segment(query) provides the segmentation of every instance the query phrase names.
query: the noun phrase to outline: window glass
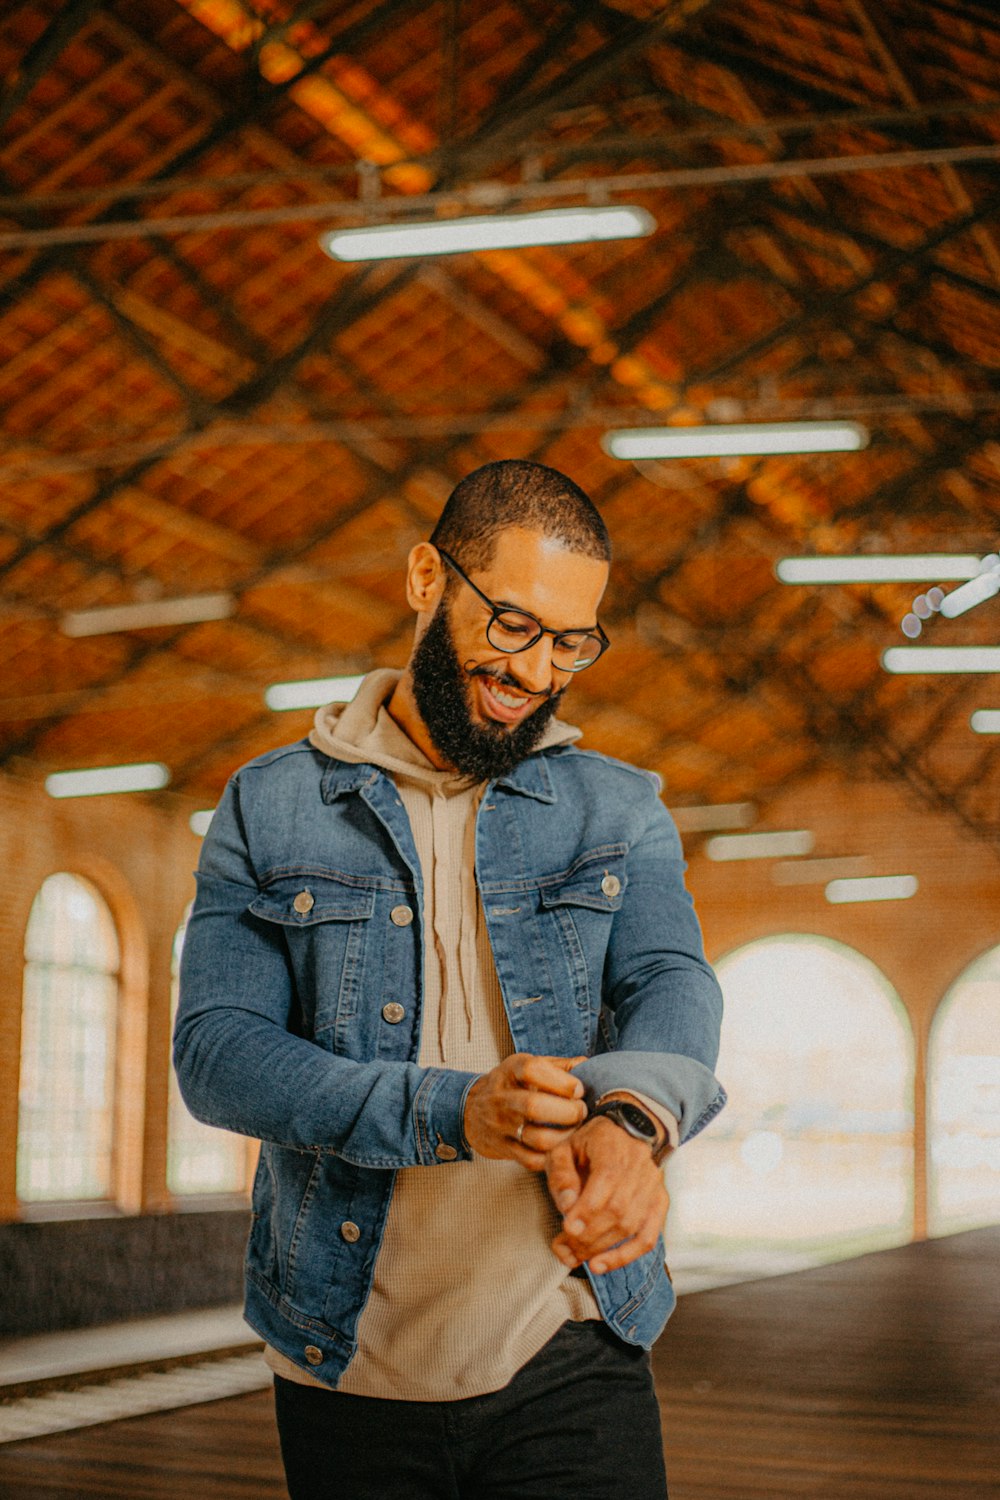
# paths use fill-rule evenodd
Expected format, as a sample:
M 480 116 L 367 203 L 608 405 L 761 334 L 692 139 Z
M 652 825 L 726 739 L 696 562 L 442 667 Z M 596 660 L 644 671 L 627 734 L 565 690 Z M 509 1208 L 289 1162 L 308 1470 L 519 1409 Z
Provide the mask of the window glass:
M 242 1192 L 246 1186 L 251 1143 L 244 1137 L 206 1125 L 194 1119 L 183 1102 L 174 1070 L 170 1068 L 167 1181 L 169 1191 L 175 1195 L 212 1194 Z M 190 907 L 175 935 L 172 958 L 172 987 L 171 1026 L 176 1015 L 179 993 L 179 968 Z
M 23 1202 L 99 1199 L 111 1197 L 119 946 L 112 915 L 96 889 L 86 879 L 60 872 L 45 880 L 31 908 L 25 943 L 16 1189 Z
M 729 1105 L 704 1134 L 675 1154 L 667 1172 L 673 1202 L 667 1231 L 671 1263 L 688 1287 L 795 1269 L 910 1239 L 912 1209 L 912 1037 L 903 1008 L 881 971 L 854 950 L 818 937 L 793 935 L 763 939 L 733 952 L 715 966 L 726 998 L 718 1073 L 729 1095 Z
M 932 1235 L 1000 1222 L 1000 973 L 1000 946 L 972 964 L 951 988 L 940 1005 L 932 1030 L 928 1066 L 929 1226 Z

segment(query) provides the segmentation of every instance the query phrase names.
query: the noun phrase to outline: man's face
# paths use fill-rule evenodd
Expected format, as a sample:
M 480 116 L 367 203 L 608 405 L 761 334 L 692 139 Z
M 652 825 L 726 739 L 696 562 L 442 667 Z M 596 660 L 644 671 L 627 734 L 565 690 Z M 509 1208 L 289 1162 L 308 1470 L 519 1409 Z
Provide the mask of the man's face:
M 451 586 L 420 638 L 411 661 L 413 691 L 419 712 L 437 750 L 456 770 L 476 780 L 492 779 L 510 770 L 536 746 L 573 674 L 552 665 L 552 636 L 545 635 L 529 649 L 509 655 L 497 650 L 486 638 L 490 609 L 454 574 Z M 606 563 L 575 552 L 536 532 L 513 528 L 500 536 L 489 568 L 468 570 L 473 583 L 494 601 L 525 610 L 555 631 L 594 627 L 608 572 Z

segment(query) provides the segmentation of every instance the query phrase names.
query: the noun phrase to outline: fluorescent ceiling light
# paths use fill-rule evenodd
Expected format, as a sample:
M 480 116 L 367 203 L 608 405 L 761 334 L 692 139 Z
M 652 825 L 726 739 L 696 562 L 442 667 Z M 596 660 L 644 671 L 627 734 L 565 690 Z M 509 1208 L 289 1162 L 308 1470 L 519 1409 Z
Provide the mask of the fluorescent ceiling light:
M 832 904 L 905 899 L 913 896 L 919 887 L 917 877 L 910 875 L 849 879 L 835 879 L 827 885 L 825 893 L 827 901 Z
M 787 584 L 826 584 L 874 582 L 960 580 L 975 578 L 979 571 L 979 558 L 973 555 L 928 554 L 929 555 L 889 556 L 881 555 L 801 557 L 783 559 L 776 564 L 775 573 L 779 580 Z
M 871 860 L 868 856 L 838 857 L 794 860 L 775 864 L 771 871 L 772 882 L 784 886 L 825 883 L 839 877 L 858 877 L 867 874 L 871 866 Z
M 987 559 L 986 565 L 979 574 L 961 587 L 946 595 L 940 606 L 940 613 L 947 618 L 957 617 L 1000 592 L 1000 565 Z
M 515 214 L 485 215 L 330 231 L 320 236 L 320 245 L 329 256 L 342 261 L 369 261 L 387 258 L 425 256 L 494 249 L 613 240 L 646 236 L 656 228 L 656 221 L 645 209 L 629 205 L 555 209 Z
M 282 711 L 321 706 L 331 702 L 349 702 L 355 695 L 363 679 L 362 675 L 353 675 L 275 684 L 267 688 L 264 694 L 264 700 L 268 708 L 274 711 Z
M 951 647 L 890 647 L 883 651 L 881 661 L 884 669 L 891 673 L 979 673 L 1000 672 L 1000 647 L 955 646 Z
M 808 854 L 814 846 L 814 834 L 808 830 L 781 831 L 724 835 L 719 835 L 707 841 L 705 848 L 706 856 L 715 861 L 728 861 L 782 857 Z
M 970 719 L 970 726 L 976 733 L 985 734 L 1000 734 L 1000 710 L 979 709 L 973 712 Z
M 235 609 L 235 599 L 230 593 L 213 593 L 172 599 L 161 599 L 128 605 L 71 612 L 62 616 L 61 629 L 67 636 L 76 637 L 189 624 L 229 617 Z
M 199 837 L 204 837 L 210 826 L 214 813 L 214 809 L 195 811 L 189 818 L 189 825 L 193 833 Z
M 848 451 L 855 451 L 868 445 L 868 431 L 856 422 L 831 420 L 775 423 L 721 424 L 708 426 L 624 429 L 606 434 L 601 440 L 603 448 L 613 457 L 630 460 Z
M 668 809 L 679 831 L 690 832 L 732 828 L 746 828 L 754 822 L 756 815 L 756 807 L 751 801 L 719 804 L 675 807 Z
M 53 798 L 66 798 L 126 792 L 159 790 L 170 782 L 170 770 L 163 763 L 138 763 L 50 774 L 45 781 L 45 789 Z

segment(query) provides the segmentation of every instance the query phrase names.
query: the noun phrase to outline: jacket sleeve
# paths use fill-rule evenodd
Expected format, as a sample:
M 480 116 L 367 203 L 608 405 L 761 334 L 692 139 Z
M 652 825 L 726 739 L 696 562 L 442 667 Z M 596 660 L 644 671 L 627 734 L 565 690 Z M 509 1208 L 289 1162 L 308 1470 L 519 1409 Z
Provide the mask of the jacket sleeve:
M 632 1090 L 650 1097 L 677 1120 L 681 1143 L 703 1129 L 725 1104 L 726 1095 L 713 1073 L 718 1051 L 723 999 L 717 980 L 704 955 L 701 932 L 683 876 L 685 867 L 678 833 L 658 797 L 651 793 L 652 806 L 646 828 L 628 852 L 625 894 L 613 924 L 604 975 L 603 1000 L 614 1022 L 614 1049 L 588 1059 L 575 1070 L 586 1085 L 588 1098 L 595 1099 L 612 1090 Z
M 193 1115 L 207 1123 L 286 1146 L 329 1151 L 360 1167 L 396 1168 L 469 1158 L 462 1130 L 465 1095 L 477 1075 L 394 1060 L 360 1062 L 336 1056 L 296 1032 L 298 1010 L 294 981 L 282 931 L 248 911 L 260 890 L 246 843 L 238 776 L 233 779 L 217 809 L 203 847 L 198 874 L 198 892 L 186 933 L 181 965 L 180 998 L 174 1036 L 174 1061 L 182 1094 Z

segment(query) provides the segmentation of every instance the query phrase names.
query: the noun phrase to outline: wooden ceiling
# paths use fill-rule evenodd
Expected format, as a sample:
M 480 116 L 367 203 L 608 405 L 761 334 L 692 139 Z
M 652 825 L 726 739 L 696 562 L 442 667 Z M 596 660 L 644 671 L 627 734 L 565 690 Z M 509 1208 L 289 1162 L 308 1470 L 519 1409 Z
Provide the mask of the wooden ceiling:
M 605 623 L 615 647 L 573 690 L 589 744 L 660 770 L 671 805 L 767 799 L 818 770 L 895 778 L 977 835 L 1000 833 L 1000 764 L 994 747 L 968 729 L 971 708 L 1000 706 L 995 677 L 890 677 L 879 663 L 920 585 L 787 588 L 773 574 L 779 557 L 812 553 L 993 551 L 1000 537 L 1000 11 L 982 0 L 229 0 L 8 0 L 0 19 L 0 718 L 0 757 L 17 775 L 151 758 L 169 764 L 175 789 L 209 804 L 237 763 L 308 729 L 309 712 L 274 716 L 262 703 L 267 684 L 402 662 L 412 628 L 401 589 L 401 565 L 459 476 L 493 457 L 531 457 L 568 471 L 596 498 L 618 547 Z M 395 217 L 596 201 L 641 203 L 658 224 L 648 240 L 349 266 L 319 251 L 321 229 Z M 606 457 L 599 440 L 608 427 L 833 415 L 864 421 L 872 438 L 863 454 L 630 464 Z M 223 590 L 236 600 L 230 618 L 194 625 L 71 638 L 61 624 L 67 612 Z M 995 643 L 997 604 L 929 621 L 924 644 Z

